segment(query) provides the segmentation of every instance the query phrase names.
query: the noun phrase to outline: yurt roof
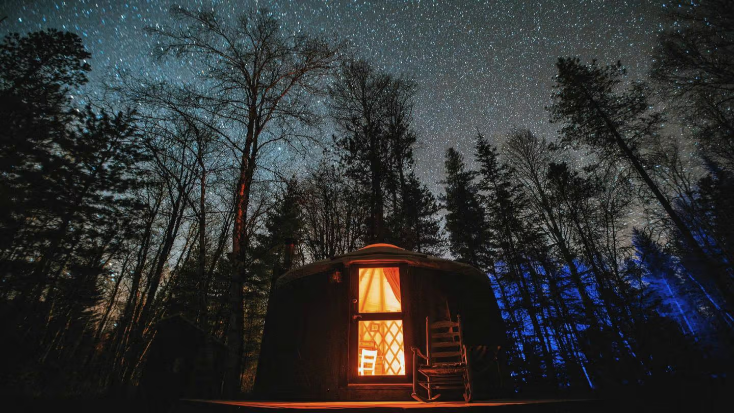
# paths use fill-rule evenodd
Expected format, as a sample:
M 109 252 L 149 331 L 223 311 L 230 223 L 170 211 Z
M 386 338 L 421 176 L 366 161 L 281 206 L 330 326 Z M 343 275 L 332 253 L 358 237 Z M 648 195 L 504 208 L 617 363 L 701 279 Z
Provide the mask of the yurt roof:
M 329 271 L 339 264 L 348 267 L 353 264 L 360 264 L 377 265 L 402 264 L 448 272 L 459 275 L 463 275 L 486 281 L 488 276 L 472 266 L 454 261 L 409 251 L 390 244 L 379 243 L 370 245 L 343 255 L 337 256 L 330 259 L 318 261 L 289 271 L 278 278 L 276 286 L 281 286 L 294 280 L 315 274 Z

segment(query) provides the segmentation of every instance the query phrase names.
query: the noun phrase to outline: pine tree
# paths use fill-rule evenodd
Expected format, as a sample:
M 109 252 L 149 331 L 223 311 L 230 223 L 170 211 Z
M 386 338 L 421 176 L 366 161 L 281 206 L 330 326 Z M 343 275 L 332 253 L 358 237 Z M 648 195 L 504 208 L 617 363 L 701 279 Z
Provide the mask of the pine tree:
M 272 343 L 262 342 L 264 330 L 268 327 L 265 322 L 266 314 L 271 312 L 277 279 L 292 266 L 297 254 L 295 247 L 303 234 L 304 226 L 303 208 L 304 192 L 300 182 L 293 178 L 286 182 L 276 201 L 265 217 L 265 231 L 257 236 L 257 246 L 252 252 L 254 264 L 250 266 L 252 275 L 245 289 L 247 306 L 245 316 L 245 341 L 243 363 L 249 384 L 254 382 L 257 357 L 261 346 L 272 346 Z M 293 246 L 293 251 L 286 251 Z
M 46 223 L 56 218 L 58 213 L 52 210 L 58 197 L 65 189 L 47 180 L 62 175 L 71 167 L 72 160 L 66 156 L 73 143 L 74 136 L 67 127 L 79 118 L 73 109 L 70 91 L 86 83 L 90 66 L 86 61 L 91 55 L 85 50 L 79 37 L 71 33 L 48 30 L 29 34 L 22 37 L 16 33 L 5 36 L 0 47 L 0 118 L 3 124 L 0 130 L 0 173 L 3 178 L 0 182 L 0 232 L 0 276 L 28 274 L 36 267 L 24 258 L 34 255 L 47 238 L 52 236 Z M 22 275 L 22 285 L 3 283 L 3 288 L 21 288 L 16 292 L 30 299 L 32 282 Z
M 709 162 L 708 167 L 709 173 L 698 181 L 698 196 L 694 201 L 697 205 L 694 211 L 700 211 L 699 216 L 694 217 L 702 230 L 706 231 L 702 238 L 710 237 L 714 245 L 709 253 L 719 257 L 719 261 L 734 263 L 734 173 L 724 170 Z
M 519 292 L 519 300 L 524 310 L 528 313 L 537 344 L 526 341 L 520 331 L 515 335 L 523 340 L 523 347 L 533 348 L 525 351 L 540 354 L 544 364 L 544 374 L 552 380 L 556 379 L 555 367 L 545 331 L 541 325 L 544 300 L 544 295 L 541 291 L 543 282 L 540 278 L 530 255 L 531 245 L 538 244 L 537 236 L 532 229 L 524 225 L 522 215 L 525 209 L 522 191 L 518 186 L 511 183 L 511 170 L 507 164 L 500 163 L 498 150 L 484 137 L 479 133 L 475 146 L 476 159 L 480 166 L 479 175 L 481 179 L 479 185 L 482 203 L 485 209 L 491 236 L 493 272 L 498 284 L 512 285 L 513 289 Z M 537 379 L 544 375 L 537 363 L 530 362 L 527 366 Z M 513 312 L 513 318 L 518 318 Z
M 304 223 L 302 243 L 305 255 L 312 261 L 327 259 L 352 251 L 363 246 L 366 231 L 365 224 L 370 211 L 367 204 L 360 202 L 360 189 L 351 178 L 341 173 L 341 169 L 326 161 L 322 161 L 319 165 L 305 180 L 303 184 L 303 201 L 302 210 Z
M 491 266 L 489 247 L 490 234 L 485 215 L 479 200 L 479 188 L 475 180 L 477 174 L 473 171 L 467 170 L 462 155 L 453 148 L 449 148 L 446 153 L 445 167 L 446 177 L 444 183 L 444 193 L 441 199 L 443 207 L 447 210 L 445 227 L 449 237 L 449 250 L 458 260 L 485 270 Z
M 97 309 L 102 297 L 102 287 L 112 275 L 111 265 L 125 244 L 134 238 L 140 205 L 135 193 L 147 184 L 140 167 L 149 159 L 142 144 L 134 112 L 125 110 L 118 113 L 92 107 L 75 107 L 71 93 L 87 82 L 89 52 L 85 51 L 80 39 L 74 34 L 49 30 L 22 37 L 16 34 L 6 36 L 0 49 L 0 110 L 4 124 L 0 131 L 0 197 L 3 203 L 0 215 L 0 259 L 1 295 L 15 307 L 16 313 L 7 325 L 8 329 L 21 332 L 26 355 L 45 366 L 63 366 L 64 374 L 78 374 L 91 353 L 102 327 L 97 327 Z
M 387 218 L 388 228 L 388 242 L 398 245 L 408 250 L 435 255 L 442 255 L 444 241 L 441 234 L 438 213 L 440 208 L 436 199 L 429 189 L 419 181 L 412 171 L 405 179 L 405 183 L 401 188 L 396 207 Z
M 264 228 L 265 232 L 257 236 L 257 247 L 253 254 L 258 259 L 268 263 L 271 269 L 276 267 L 274 276 L 278 278 L 281 274 L 284 257 L 283 245 L 287 242 L 295 242 L 301 238 L 304 225 L 302 207 L 304 194 L 301 183 L 294 178 L 286 182 L 284 188 L 277 198 L 273 206 L 266 214 Z
M 176 95 L 177 106 L 196 112 L 206 112 L 201 121 L 213 116 L 207 124 L 227 143 L 235 158 L 233 162 L 237 167 L 237 177 L 233 193 L 235 213 L 232 234 L 233 262 L 240 267 L 232 273 L 230 297 L 230 323 L 226 341 L 229 349 L 226 378 L 226 394 L 237 395 L 241 390 L 244 312 L 245 305 L 243 289 L 248 277 L 246 264 L 252 233 L 249 228 L 251 220 L 253 185 L 265 148 L 276 143 L 302 144 L 303 134 L 285 132 L 274 139 L 270 133 L 278 134 L 296 125 L 314 126 L 320 118 L 311 106 L 312 100 L 305 97 L 317 92 L 335 65 L 337 47 L 323 38 L 286 32 L 276 18 L 265 9 L 253 10 L 232 20 L 221 19 L 212 11 L 194 11 L 175 6 L 171 12 L 181 23 L 170 27 L 149 27 L 148 31 L 161 39 L 160 54 L 172 57 L 191 57 L 207 69 L 197 72 L 201 81 L 209 86 L 203 88 L 194 86 L 184 87 Z M 135 92 L 140 95 L 149 96 L 146 85 Z
M 557 63 L 558 72 L 554 102 L 550 109 L 553 122 L 563 122 L 562 141 L 578 147 L 582 145 L 597 152 L 601 158 L 621 161 L 629 164 L 661 206 L 686 245 L 697 258 L 698 262 L 710 270 L 704 273 L 714 281 L 726 302 L 726 310 L 730 315 L 734 306 L 734 280 L 722 269 L 709 263 L 709 258 L 669 200 L 648 172 L 640 153 L 640 146 L 643 139 L 656 133 L 660 120 L 659 114 L 651 113 L 647 97 L 647 86 L 641 82 L 633 82 L 629 90 L 621 92 L 616 90 L 626 72 L 621 63 L 600 68 L 595 61 L 588 65 L 582 65 L 578 58 L 560 58 Z
M 680 123 L 690 129 L 706 156 L 715 159 L 731 172 L 734 167 L 734 113 L 731 109 L 731 102 L 734 97 L 734 10 L 730 0 L 706 0 L 698 2 L 682 2 L 676 7 L 672 4 L 665 7 L 664 14 L 669 25 L 659 36 L 659 43 L 653 56 L 651 75 L 660 84 L 662 92 L 670 98 L 666 103 L 676 110 L 676 114 L 686 121 Z
M 14 35 L 6 37 L 0 60 L 4 67 L 12 57 L 19 61 L 15 68 L 2 67 L 2 84 L 9 88 L 0 92 L 11 100 L 20 99 L 20 104 L 6 108 L 10 127 L 0 133 L 4 142 L 1 165 L 8 168 L 4 182 L 9 206 L 2 224 L 6 228 L 3 246 L 12 248 L 14 252 L 2 265 L 15 270 L 6 272 L 20 281 L 17 299 L 36 304 L 45 293 L 47 302 L 53 302 L 55 288 L 48 282 L 63 273 L 66 265 L 80 265 L 74 257 L 85 257 L 98 251 L 100 241 L 108 249 L 115 238 L 109 234 L 126 233 L 119 226 L 138 205 L 129 192 L 142 184 L 137 166 L 146 159 L 138 139 L 132 111 L 113 114 L 87 107 L 80 110 L 71 106 L 70 89 L 86 82 L 85 72 L 90 69 L 85 60 L 89 56 L 75 35 L 53 31 L 33 33 L 24 38 Z M 15 56 L 26 52 L 27 56 Z
M 416 139 L 410 128 L 412 104 L 415 87 L 412 82 L 375 70 L 369 63 L 360 60 L 343 63 L 338 80 L 330 87 L 332 116 L 341 130 L 339 135 L 335 137 L 335 144 L 340 150 L 341 161 L 349 177 L 359 185 L 361 196 L 359 200 L 370 206 L 370 213 L 367 225 L 367 243 L 384 242 L 389 235 L 385 225 L 386 216 L 400 209 L 399 200 L 403 187 L 407 184 L 406 177 L 413 162 L 412 149 Z

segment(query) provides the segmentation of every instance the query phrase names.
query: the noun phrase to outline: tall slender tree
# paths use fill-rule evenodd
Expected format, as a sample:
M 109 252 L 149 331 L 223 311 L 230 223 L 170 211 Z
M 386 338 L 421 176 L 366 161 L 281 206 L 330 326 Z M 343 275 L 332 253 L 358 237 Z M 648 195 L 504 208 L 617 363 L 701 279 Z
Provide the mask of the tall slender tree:
M 418 180 L 414 173 L 410 172 L 404 179 L 396 198 L 396 202 L 391 213 L 388 217 L 388 241 L 412 251 L 427 253 L 434 255 L 440 255 L 443 249 L 444 242 L 440 229 L 440 220 L 438 214 L 440 208 L 436 199 L 427 187 Z
M 553 122 L 563 122 L 562 141 L 578 146 L 583 145 L 595 151 L 605 158 L 616 159 L 629 163 L 647 188 L 663 209 L 688 248 L 693 252 L 700 264 L 709 268 L 708 275 L 720 291 L 726 303 L 727 312 L 731 313 L 734 306 L 734 280 L 721 268 L 710 263 L 709 258 L 669 200 L 648 172 L 640 152 L 641 140 L 656 133 L 660 122 L 659 114 L 651 113 L 647 97 L 647 86 L 643 83 L 634 81 L 627 91 L 619 91 L 618 87 L 627 70 L 619 63 L 601 68 L 595 61 L 588 65 L 581 64 L 579 58 L 560 58 L 557 63 L 558 72 L 554 102 L 550 108 Z
M 467 169 L 461 154 L 453 148 L 449 148 L 446 152 L 445 166 L 446 178 L 444 182 L 444 193 L 440 198 L 446 211 L 446 230 L 448 234 L 450 251 L 458 260 L 472 265 L 480 269 L 486 270 L 491 264 L 488 248 L 489 244 L 490 234 L 485 215 L 480 202 L 479 188 L 476 182 L 476 172 Z
M 731 109 L 731 102 L 734 98 L 734 10 L 728 0 L 705 0 L 698 2 L 681 2 L 677 8 L 671 4 L 664 9 L 668 27 L 659 35 L 659 43 L 654 52 L 651 75 L 660 84 L 662 92 L 691 131 L 702 144 L 703 150 L 708 157 L 724 165 L 731 171 L 734 166 L 734 114 Z
M 200 73 L 203 82 L 209 86 L 204 90 L 190 87 L 184 90 L 178 102 L 184 107 L 196 104 L 200 110 L 209 115 L 207 125 L 229 143 L 238 167 L 237 181 L 234 190 L 235 217 L 232 241 L 232 255 L 237 266 L 231 283 L 229 331 L 227 337 L 229 356 L 227 379 L 228 394 L 233 395 L 240 391 L 242 365 L 244 309 L 243 286 L 247 278 L 247 254 L 251 240 L 247 230 L 253 180 L 263 148 L 275 142 L 297 143 L 302 135 L 290 132 L 294 122 L 310 125 L 318 118 L 311 108 L 309 96 L 317 91 L 319 82 L 330 72 L 336 56 L 336 47 L 319 38 L 284 33 L 279 22 L 264 9 L 246 13 L 233 26 L 229 26 L 213 12 L 195 12 L 175 6 L 171 13 L 183 24 L 173 27 L 158 27 L 148 29 L 161 40 L 160 54 L 180 57 L 193 55 L 204 68 Z
M 360 191 L 352 179 L 340 172 L 340 168 L 324 160 L 320 163 L 318 167 L 307 176 L 303 183 L 303 211 L 304 227 L 301 242 L 305 255 L 311 260 L 321 260 L 326 259 L 355 250 L 361 246 L 366 236 L 364 223 L 369 215 L 369 206 L 362 202 L 358 202 Z
M 511 183 L 512 175 L 509 166 L 500 162 L 497 149 L 487 141 L 483 135 L 479 134 L 475 146 L 475 155 L 480 167 L 479 173 L 482 204 L 485 208 L 490 235 L 490 244 L 492 248 L 492 261 L 497 264 L 491 270 L 499 286 L 503 283 L 512 284 L 514 290 L 519 291 L 522 308 L 527 311 L 537 344 L 525 341 L 523 345 L 529 345 L 539 353 L 544 364 L 544 369 L 550 380 L 556 380 L 555 366 L 546 334 L 541 324 L 542 318 L 536 300 L 541 301 L 543 295 L 539 292 L 542 282 L 531 258 L 527 246 L 535 242 L 532 238 L 536 237 L 532 229 L 524 226 L 522 214 L 525 210 L 523 195 L 519 187 Z M 528 368 L 536 373 L 537 378 L 543 374 L 538 372 L 539 366 L 533 366 L 531 362 Z M 497 271 L 501 264 L 507 271 Z
M 384 242 L 388 235 L 385 225 L 385 216 L 398 208 L 398 198 L 406 182 L 407 172 L 413 161 L 412 148 L 416 139 L 409 126 L 415 85 L 411 82 L 376 70 L 368 62 L 361 60 L 350 60 L 342 64 L 338 79 L 330 88 L 332 115 L 341 132 L 335 138 L 335 142 L 341 151 L 341 160 L 350 178 L 359 184 L 363 194 L 361 200 L 370 206 L 370 214 L 367 224 L 367 242 Z M 393 211 L 385 211 L 390 200 Z
M 0 172 L 4 178 L 0 181 L 0 202 L 3 207 L 0 213 L 2 261 L 3 274 L 32 271 L 36 279 L 17 292 L 22 299 L 32 299 L 32 289 L 45 287 L 45 271 L 32 270 L 23 257 L 35 255 L 34 251 L 44 239 L 60 239 L 55 234 L 53 222 L 61 212 L 52 210 L 57 205 L 52 202 L 64 190 L 60 184 L 49 185 L 45 179 L 63 175 L 65 170 L 73 168 L 73 160 L 64 156 L 74 144 L 74 135 L 66 126 L 79 121 L 69 96 L 72 89 L 85 84 L 91 67 L 86 60 L 91 56 L 84 48 L 80 38 L 72 33 L 49 30 L 22 36 L 16 33 L 5 36 L 0 47 L 0 116 L 3 120 L 3 126 L 0 130 Z M 32 267 L 50 264 L 49 259 Z

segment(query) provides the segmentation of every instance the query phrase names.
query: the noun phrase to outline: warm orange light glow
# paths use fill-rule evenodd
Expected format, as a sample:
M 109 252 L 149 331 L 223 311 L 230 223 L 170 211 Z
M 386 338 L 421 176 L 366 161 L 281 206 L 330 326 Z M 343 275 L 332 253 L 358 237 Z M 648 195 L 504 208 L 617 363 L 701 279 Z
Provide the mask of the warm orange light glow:
M 401 312 L 399 269 L 395 267 L 389 267 L 385 268 L 359 268 L 359 313 L 378 313 Z
M 598 400 L 592 399 L 569 399 L 563 398 L 526 400 L 516 398 L 506 401 L 475 401 L 468 403 L 461 401 L 436 401 L 429 403 L 424 403 L 416 401 L 351 401 L 322 402 L 290 401 L 254 401 L 250 400 L 242 401 L 207 400 L 182 399 L 182 404 L 213 410 L 207 407 L 212 405 L 235 406 L 245 408 L 244 411 L 255 409 L 276 409 L 272 411 L 303 410 L 315 411 L 320 410 L 327 411 L 344 409 L 354 411 L 369 408 L 375 408 L 382 411 L 422 411 L 428 409 L 438 409 L 442 411 L 477 411 L 477 407 L 511 406 L 516 408 L 522 406 L 537 406 L 536 410 L 562 410 L 561 406 L 565 407 L 572 403 L 573 406 L 580 406 L 585 403 L 589 406 L 588 410 L 599 405 Z M 567 411 L 572 407 L 566 407 Z
M 367 374 L 375 375 L 375 370 L 377 362 L 377 350 L 369 350 L 362 348 L 360 351 L 360 366 L 358 370 L 359 375 L 369 375 Z
M 405 375 L 403 327 L 402 320 L 373 320 L 369 321 L 359 321 L 358 325 L 359 343 L 358 350 L 360 367 L 358 371 L 359 376 L 368 375 Z M 363 368 L 366 366 L 370 366 L 369 361 L 365 364 L 365 357 L 369 357 L 376 351 L 377 353 L 376 363 L 374 365 L 374 370 Z
M 398 267 L 385 267 L 381 268 L 359 268 L 359 291 L 358 312 L 364 314 L 364 319 L 358 322 L 358 375 L 362 376 L 369 375 L 405 375 L 403 327 L 401 298 L 400 275 Z M 394 313 L 394 319 L 371 320 L 373 313 Z

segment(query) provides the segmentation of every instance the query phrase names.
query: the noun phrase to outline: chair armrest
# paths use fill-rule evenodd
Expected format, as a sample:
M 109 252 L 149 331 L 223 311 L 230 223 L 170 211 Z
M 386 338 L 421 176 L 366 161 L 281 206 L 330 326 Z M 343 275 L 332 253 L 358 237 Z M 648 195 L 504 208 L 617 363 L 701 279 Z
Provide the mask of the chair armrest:
M 422 354 L 420 350 L 419 349 L 415 347 L 411 347 L 412 352 L 427 361 L 428 361 L 428 357 Z

